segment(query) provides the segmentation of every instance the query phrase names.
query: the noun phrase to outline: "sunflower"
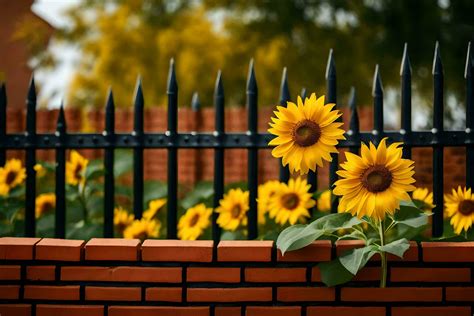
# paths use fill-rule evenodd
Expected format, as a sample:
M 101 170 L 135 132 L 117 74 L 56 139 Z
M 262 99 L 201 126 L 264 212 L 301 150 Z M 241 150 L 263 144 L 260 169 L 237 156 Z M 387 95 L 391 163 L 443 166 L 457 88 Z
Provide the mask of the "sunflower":
M 246 214 L 249 208 L 249 191 L 243 191 L 239 188 L 229 190 L 220 201 L 219 207 L 215 210 L 219 215 L 217 222 L 219 226 L 227 230 L 235 231 L 240 225 L 247 226 L 247 218 Z
M 159 236 L 159 232 L 161 227 L 161 222 L 154 220 L 149 220 L 145 218 L 139 220 L 135 220 L 124 230 L 123 234 L 124 238 L 129 239 L 137 239 L 144 240 L 150 238 L 156 238 Z
M 290 179 L 288 184 L 282 184 L 280 189 L 271 200 L 270 205 L 270 217 L 275 218 L 275 222 L 283 225 L 288 222 L 292 225 L 299 221 L 303 223 L 310 214 L 308 209 L 315 205 L 315 201 L 311 198 L 313 194 L 309 193 L 310 186 L 305 179 L 299 177 L 295 179 Z
M 323 212 L 330 212 L 331 208 L 331 190 L 328 189 L 328 190 L 323 191 L 318 198 L 316 204 L 318 211 Z
M 270 201 L 275 194 L 280 190 L 282 184 L 278 181 L 274 180 L 272 181 L 268 181 L 258 187 L 258 220 L 259 224 L 265 224 L 265 214 L 268 212 L 269 208 Z
M 151 200 L 149 203 L 148 209 L 143 212 L 143 217 L 147 219 L 151 219 L 155 218 L 159 210 L 165 205 L 167 201 L 166 198 L 161 198 L 163 199 L 159 199 Z
M 22 184 L 26 177 L 26 170 L 22 166 L 22 162 L 18 159 L 9 159 L 4 166 L 5 167 L 0 168 L 0 195 L 7 195 L 10 191 L 12 189 L 17 186 Z
M 299 171 L 305 175 L 310 169 L 314 171 L 317 165 L 323 167 L 323 159 L 327 161 L 332 161 L 330 153 L 338 153 L 336 146 L 339 140 L 345 139 L 343 130 L 339 128 L 344 124 L 335 121 L 343 114 L 336 110 L 332 111 L 335 104 L 325 104 L 325 100 L 324 96 L 317 98 L 314 92 L 310 97 L 305 99 L 304 104 L 300 96 L 298 97 L 297 104 L 290 102 L 287 103 L 287 107 L 277 106 L 277 111 L 273 111 L 276 117 L 272 117 L 271 128 L 267 131 L 276 136 L 269 144 L 277 146 L 272 151 L 272 155 L 277 158 L 282 158 L 282 162 L 285 167 L 288 163 L 291 171 Z
M 42 217 L 41 216 L 51 212 L 55 209 L 56 205 L 56 197 L 54 193 L 45 193 L 39 195 L 36 198 L 35 214 L 37 218 Z
M 208 228 L 210 223 L 209 219 L 212 213 L 212 209 L 207 207 L 202 203 L 188 209 L 184 215 L 180 218 L 178 226 L 178 238 L 182 240 L 195 240 L 200 237 L 204 230 Z
M 428 190 L 428 188 L 416 188 L 412 193 L 412 200 L 415 201 L 421 202 L 423 206 L 422 209 L 426 212 L 431 212 L 432 210 L 435 206 L 433 203 L 433 193 Z
M 38 178 L 40 178 L 46 175 L 47 171 L 46 172 L 46 168 L 44 168 L 42 164 L 37 163 L 37 164 L 34 165 L 34 169 Z
M 457 190 L 453 189 L 451 194 L 445 196 L 445 206 L 447 215 L 451 218 L 450 222 L 453 227 L 456 234 L 460 235 L 463 229 L 466 233 L 472 225 L 474 220 L 474 195 L 471 190 L 464 187 L 463 189 L 459 186 Z
M 116 207 L 114 210 L 114 225 L 117 231 L 121 234 L 123 234 L 123 232 L 126 228 L 128 226 L 134 221 L 134 215 L 129 213 L 128 211 L 121 207 Z
M 348 152 L 345 153 L 347 161 L 340 165 L 345 170 L 340 170 L 336 173 L 343 178 L 335 182 L 333 193 L 342 197 L 340 201 L 340 205 L 343 210 L 359 217 L 367 216 L 373 219 L 380 220 L 384 219 L 386 213 L 392 214 L 398 209 L 401 200 L 411 200 L 407 192 L 415 190 L 413 177 L 414 173 L 413 168 L 414 161 L 407 159 L 402 159 L 402 143 L 394 143 L 387 147 L 386 144 L 386 138 L 383 138 L 377 148 L 370 142 L 370 148 L 364 144 L 361 145 L 361 156 Z
M 76 186 L 77 185 L 83 185 L 85 181 L 85 173 L 89 160 L 84 157 L 74 150 L 72 150 L 70 154 L 70 160 L 66 164 L 66 180 L 68 184 Z

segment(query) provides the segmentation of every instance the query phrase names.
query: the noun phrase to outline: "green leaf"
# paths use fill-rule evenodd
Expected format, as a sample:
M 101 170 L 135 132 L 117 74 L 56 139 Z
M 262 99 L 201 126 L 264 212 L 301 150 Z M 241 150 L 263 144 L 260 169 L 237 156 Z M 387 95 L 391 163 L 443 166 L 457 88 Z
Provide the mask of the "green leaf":
M 404 238 L 392 242 L 380 247 L 379 246 L 379 250 L 385 252 L 390 253 L 397 256 L 401 258 L 403 258 L 404 253 L 409 249 L 410 245 L 408 240 Z
M 402 201 L 400 204 L 400 208 L 395 214 L 394 218 L 397 224 L 403 224 L 414 228 L 418 228 L 423 226 L 428 223 L 428 215 L 422 210 L 417 207 L 413 202 L 409 201 Z
M 145 181 L 144 184 L 143 200 L 145 205 L 144 204 L 144 209 L 148 209 L 148 204 L 150 200 L 166 197 L 167 193 L 167 184 L 159 181 Z
M 351 274 L 356 275 L 359 270 L 369 261 L 371 257 L 377 253 L 375 246 L 371 245 L 361 248 L 353 249 L 338 258 L 340 262 Z
M 88 181 L 100 178 L 104 175 L 105 171 L 103 168 L 102 162 L 98 160 L 92 160 L 88 165 L 85 172 L 85 177 Z
M 245 235 L 240 231 L 224 231 L 221 236 L 221 240 L 243 240 L 247 239 Z
M 103 225 L 98 223 L 85 223 L 84 221 L 80 221 L 71 227 L 67 231 L 67 239 L 81 239 L 88 240 L 95 237 L 103 237 Z
M 44 215 L 37 220 L 37 233 L 39 237 L 54 237 L 55 219 L 55 214 L 53 213 L 52 213 Z
M 120 149 L 122 150 L 115 150 L 114 171 L 114 175 L 115 177 L 119 177 L 126 173 L 130 172 L 132 170 L 133 166 L 133 155 L 131 150 L 126 150 Z
M 326 286 L 330 287 L 349 282 L 354 276 L 354 275 L 349 272 L 341 263 L 338 259 L 336 259 L 329 262 L 322 262 L 318 264 L 321 274 L 321 280 Z
M 191 191 L 183 198 L 181 202 L 181 206 L 185 209 L 189 209 L 197 204 L 206 202 L 208 200 L 212 197 L 214 193 L 213 186 L 213 182 L 199 182 L 192 191 Z

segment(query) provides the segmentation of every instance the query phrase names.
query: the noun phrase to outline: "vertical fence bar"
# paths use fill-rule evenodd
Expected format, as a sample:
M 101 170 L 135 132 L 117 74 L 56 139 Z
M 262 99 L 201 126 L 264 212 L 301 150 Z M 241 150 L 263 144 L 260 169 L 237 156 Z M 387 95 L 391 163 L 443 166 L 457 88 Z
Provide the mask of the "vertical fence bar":
M 198 92 L 194 92 L 192 98 L 191 102 L 192 118 L 194 124 L 192 133 L 197 133 L 201 129 L 200 125 L 202 124 L 201 104 Z M 193 154 L 195 167 L 193 177 L 196 182 L 201 180 L 203 171 L 201 167 L 202 163 L 202 152 L 198 147 Z
M 55 238 L 65 238 L 66 232 L 65 230 L 66 226 L 66 200 L 65 185 L 66 187 L 65 178 L 66 154 L 65 143 L 67 135 L 66 136 L 67 127 L 64 112 L 63 104 L 61 104 L 58 117 L 56 130 L 56 134 L 58 141 L 56 144 L 56 159 L 55 186 L 56 204 L 55 227 Z
M 36 162 L 36 150 L 35 146 L 36 136 L 36 92 L 34 79 L 32 76 L 30 83 L 26 103 L 27 107 L 26 122 L 26 179 L 25 202 L 25 235 L 28 237 L 34 237 L 36 232 L 35 209 L 36 187 L 36 173 L 34 169 Z
M 215 132 L 217 139 L 217 146 L 214 150 L 214 186 L 213 209 L 214 207 L 212 218 L 212 238 L 216 243 L 220 240 L 221 230 L 217 223 L 218 214 L 215 210 L 219 206 L 219 202 L 222 198 L 224 193 L 224 150 L 222 146 L 225 130 L 225 114 L 224 109 L 225 101 L 224 90 L 221 71 L 219 70 L 216 80 L 214 94 L 215 120 Z
M 7 101 L 6 88 L 5 83 L 2 83 L 0 87 L 0 143 L 2 142 L 6 135 L 6 113 Z M 0 148 L 0 167 L 4 166 L 4 165 L 6 161 L 6 149 L 4 148 Z
M 379 65 L 376 65 L 373 81 L 373 87 L 372 91 L 374 111 L 374 120 L 373 124 L 374 128 L 372 133 L 375 137 L 375 141 L 378 143 L 381 139 L 383 137 L 384 129 L 383 104 L 383 88 L 379 69 Z
M 403 158 L 411 159 L 411 148 L 408 144 L 407 146 L 405 142 L 411 138 L 412 126 L 411 122 L 412 116 L 412 101 L 411 99 L 412 95 L 411 84 L 412 70 L 410 61 L 408 51 L 407 43 L 405 43 L 404 48 L 400 71 L 401 81 L 401 128 L 400 132 L 403 136 L 404 143 L 403 152 Z
M 334 58 L 332 49 L 330 49 L 326 70 L 325 76 L 326 82 L 326 103 L 336 103 L 335 110 L 337 107 L 337 96 L 336 91 L 337 85 L 336 74 L 336 70 Z M 329 188 L 333 188 L 332 187 L 338 178 L 336 173 L 338 169 L 338 155 L 338 153 L 331 154 L 332 161 L 330 162 L 329 169 Z M 333 196 L 331 198 L 331 212 L 336 213 L 337 211 L 339 200 Z M 340 118 L 337 120 L 340 121 Z
M 291 100 L 290 94 L 287 77 L 287 69 L 288 68 L 284 67 L 282 75 L 281 83 L 280 88 L 280 98 L 279 102 L 280 106 L 286 107 L 287 106 L 287 102 Z M 288 182 L 290 175 L 289 166 L 283 166 L 282 163 L 282 159 L 280 159 L 279 180 L 282 182 Z
M 144 108 L 144 101 L 142 89 L 141 79 L 138 79 L 137 82 L 134 101 L 134 127 L 133 134 L 135 138 L 135 146 L 133 150 L 133 207 L 135 218 L 139 220 L 142 216 L 143 208 L 143 180 L 144 176 L 143 171 L 143 144 L 144 122 L 143 112 Z
M 434 237 L 438 237 L 442 235 L 443 231 L 443 188 L 444 184 L 443 173 L 443 159 L 444 149 L 440 140 L 444 131 L 443 121 L 444 101 L 444 76 L 440 53 L 439 43 L 436 42 L 434 58 L 432 71 L 433 79 L 433 129 L 432 131 L 434 135 L 432 146 L 433 146 L 433 203 L 435 204 L 432 227 L 433 228 L 432 232 Z
M 104 182 L 104 238 L 110 238 L 114 237 L 114 224 L 113 220 L 114 216 L 114 154 L 115 116 L 115 107 L 112 89 L 110 87 L 107 98 L 105 109 L 105 126 L 104 135 L 106 139 L 106 146 L 104 152 L 104 170 L 105 168 Z
M 469 42 L 468 47 L 465 69 L 466 89 L 466 132 L 470 138 L 467 143 L 466 150 L 466 186 L 474 190 L 474 141 L 473 137 L 474 131 L 474 81 L 472 77 L 473 70 L 474 66 L 474 59 L 472 51 L 472 42 Z
M 171 58 L 167 84 L 168 106 L 168 129 L 167 134 L 169 137 L 170 141 L 168 145 L 168 168 L 167 173 L 168 189 L 167 212 L 168 210 L 167 219 L 167 239 L 177 239 L 177 185 L 178 175 L 176 138 L 177 134 L 177 119 L 178 97 L 178 86 L 175 73 L 174 60 Z
M 357 143 L 357 146 L 351 146 L 348 150 L 352 153 L 358 154 L 360 142 L 360 129 L 358 113 L 357 108 L 357 99 L 355 87 L 351 87 L 348 103 L 351 113 L 350 121 L 349 126 L 349 130 L 346 134 L 350 137 Z
M 258 90 L 255 76 L 253 59 L 250 61 L 246 92 L 247 96 L 248 124 L 248 133 L 250 137 L 250 143 L 248 149 L 248 178 L 249 200 L 248 225 L 248 239 L 251 240 L 257 238 L 258 234 L 257 199 L 258 185 L 258 150 L 256 146 L 258 129 Z
M 317 164 L 315 167 L 315 171 L 309 170 L 307 177 L 308 184 L 310 184 L 310 188 L 309 193 L 314 194 L 318 189 L 318 183 L 317 174 L 318 174 L 317 167 L 318 169 Z M 300 94 L 300 95 L 304 102 L 307 96 L 307 93 L 306 88 L 302 88 Z M 312 207 L 314 208 L 309 209 L 310 215 L 312 216 L 314 212 L 317 208 L 317 206 Z

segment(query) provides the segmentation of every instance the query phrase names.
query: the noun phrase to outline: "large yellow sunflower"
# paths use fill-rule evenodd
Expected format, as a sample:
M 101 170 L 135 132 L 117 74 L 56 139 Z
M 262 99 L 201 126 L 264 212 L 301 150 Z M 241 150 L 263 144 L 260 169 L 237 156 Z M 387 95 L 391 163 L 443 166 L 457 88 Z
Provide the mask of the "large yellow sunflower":
M 85 181 L 85 173 L 89 160 L 84 157 L 74 150 L 72 150 L 70 154 L 70 158 L 66 165 L 66 182 L 71 185 L 83 185 Z
M 412 200 L 421 202 L 423 203 L 423 207 L 422 209 L 427 212 L 431 212 L 432 210 L 435 206 L 433 203 L 433 193 L 428 190 L 428 188 L 416 188 L 412 193 Z
M 280 189 L 270 201 L 270 209 L 269 213 L 271 218 L 275 218 L 275 222 L 283 225 L 288 222 L 292 225 L 298 222 L 298 221 L 303 222 L 310 216 L 308 209 L 315 205 L 315 201 L 311 198 L 313 194 L 309 193 L 310 186 L 305 179 L 299 177 L 295 179 L 290 179 L 288 184 L 282 184 Z
M 159 199 L 151 200 L 149 203 L 148 209 L 143 212 L 143 217 L 148 219 L 152 219 L 155 218 L 159 210 L 166 204 L 167 200 L 166 198 L 161 198 L 163 199 Z
M 459 186 L 457 190 L 453 189 L 451 194 L 445 195 L 445 206 L 447 215 L 451 218 L 450 222 L 454 229 L 454 232 L 459 235 L 463 230 L 466 232 L 470 229 L 473 223 L 474 219 L 474 195 L 471 190 L 464 187 L 463 189 Z
M 123 231 L 124 238 L 129 239 L 137 239 L 144 240 L 150 238 L 156 238 L 159 236 L 159 232 L 161 227 L 161 222 L 154 220 L 150 220 L 143 218 L 139 220 L 135 220 Z
M 340 201 L 340 206 L 343 210 L 359 217 L 366 216 L 378 220 L 382 220 L 386 214 L 393 214 L 399 207 L 400 201 L 405 200 L 410 200 L 409 192 L 414 190 L 413 167 L 414 161 L 407 159 L 402 159 L 402 152 L 401 143 L 394 143 L 387 147 L 386 143 L 385 137 L 376 148 L 371 142 L 369 147 L 362 143 L 361 150 L 361 156 L 348 152 L 345 153 L 347 161 L 340 165 L 345 170 L 340 170 L 336 173 L 343 178 L 335 182 L 333 193 L 342 197 Z
M 18 159 L 9 159 L 4 166 L 5 167 L 0 168 L 0 195 L 7 195 L 10 191 L 12 189 L 17 186 L 22 184 L 26 177 L 26 170 L 22 166 L 22 162 Z
M 36 218 L 38 218 L 45 214 L 52 212 L 55 209 L 56 205 L 56 197 L 54 193 L 43 193 L 45 194 L 41 194 L 36 197 L 36 201 L 35 212 Z
M 338 153 L 336 146 L 339 140 L 345 139 L 344 132 L 340 127 L 344 124 L 339 122 L 334 122 L 343 114 L 336 110 L 332 111 L 335 104 L 325 104 L 325 100 L 324 96 L 317 98 L 314 92 L 310 97 L 305 99 L 304 103 L 299 96 L 296 104 L 291 102 L 287 102 L 287 107 L 277 106 L 277 111 L 274 111 L 276 117 L 272 117 L 269 132 L 276 136 L 269 144 L 277 146 L 272 151 L 272 155 L 277 158 L 282 158 L 282 162 L 285 167 L 288 163 L 291 171 L 299 171 L 304 175 L 310 170 L 315 170 L 317 165 L 323 167 L 323 159 L 327 161 L 332 161 L 330 153 Z
M 275 194 L 279 191 L 282 185 L 279 181 L 275 180 L 271 180 L 273 181 L 268 181 L 258 187 L 258 220 L 259 224 L 265 224 L 265 215 L 269 209 L 270 201 Z
M 114 224 L 115 228 L 119 234 L 123 234 L 124 230 L 134 221 L 134 215 L 129 213 L 128 211 L 121 207 L 116 207 L 114 210 Z
M 249 191 L 243 191 L 239 188 L 229 190 L 220 201 L 220 205 L 215 211 L 220 214 L 217 220 L 217 224 L 221 227 L 227 230 L 234 231 L 241 225 L 243 226 L 247 225 L 247 218 L 246 214 L 249 208 Z
M 180 219 L 178 225 L 178 238 L 184 240 L 195 240 L 201 236 L 205 229 L 209 228 L 210 221 L 209 219 L 212 213 L 212 209 L 205 206 L 206 205 L 202 203 L 190 208 L 186 212 Z

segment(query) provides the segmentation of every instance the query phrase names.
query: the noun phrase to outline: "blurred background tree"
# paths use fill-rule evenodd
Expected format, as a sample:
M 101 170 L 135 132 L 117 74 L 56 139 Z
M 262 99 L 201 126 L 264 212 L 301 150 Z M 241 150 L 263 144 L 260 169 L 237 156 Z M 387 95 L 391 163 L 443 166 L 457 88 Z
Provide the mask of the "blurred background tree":
M 440 41 L 448 86 L 448 95 L 459 96 L 453 100 L 463 103 L 464 88 L 463 73 L 467 42 L 473 39 L 474 27 L 472 20 L 474 2 L 469 0 L 448 1 L 418 0 L 358 0 L 352 1 L 330 0 L 188 0 L 87 0 L 67 12 L 72 24 L 59 32 L 60 38 L 82 47 L 83 55 L 72 83 L 68 104 L 102 106 L 108 85 L 113 85 L 117 106 L 130 106 L 137 76 L 142 75 L 147 105 L 164 105 L 169 58 L 175 57 L 180 93 L 180 105 L 189 105 L 193 91 L 199 91 L 203 106 L 211 105 L 214 80 L 218 69 L 222 69 L 228 105 L 243 105 L 245 101 L 245 80 L 249 59 L 255 57 L 256 73 L 259 86 L 260 104 L 273 106 L 278 100 L 278 89 L 283 67 L 288 67 L 290 86 L 293 96 L 303 87 L 325 94 L 324 75 L 329 49 L 334 48 L 337 69 L 339 100 L 344 101 L 350 86 L 357 87 L 359 104 L 371 104 L 370 92 L 375 64 L 379 63 L 385 88 L 399 87 L 399 71 L 404 41 L 408 43 L 413 72 L 415 89 L 427 105 L 431 97 L 431 69 L 435 40 Z

